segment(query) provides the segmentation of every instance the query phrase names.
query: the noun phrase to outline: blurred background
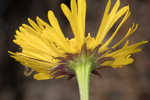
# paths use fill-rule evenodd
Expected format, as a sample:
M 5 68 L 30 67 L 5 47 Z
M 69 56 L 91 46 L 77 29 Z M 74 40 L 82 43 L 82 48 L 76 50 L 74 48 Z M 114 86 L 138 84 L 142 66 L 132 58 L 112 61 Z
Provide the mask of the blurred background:
M 59 5 L 63 2 L 68 5 L 69 5 L 70 0 L 0 0 L 0 100 L 79 100 L 79 96 L 77 83 L 75 77 L 71 80 L 63 80 L 65 79 L 39 81 L 35 80 L 31 77 L 25 77 L 23 74 L 24 67 L 13 59 L 9 57 L 7 51 L 9 50 L 16 51 L 18 47 L 14 44 L 12 42 L 15 32 L 19 25 L 24 24 L 22 23 L 27 23 L 27 18 L 29 17 L 35 20 L 35 16 L 39 16 L 47 22 L 47 14 L 48 10 L 52 9 L 55 13 L 57 17 L 64 32 L 67 36 L 71 32 L 70 27 L 66 19 L 61 10 Z M 103 77 L 102 78 L 92 75 L 91 82 L 91 100 L 150 100 L 150 46 L 147 45 L 143 46 L 143 50 L 144 51 L 133 56 L 135 58 L 135 62 L 133 64 L 129 65 L 124 68 L 120 69 L 105 69 L 99 70 Z M 128 29 L 129 25 L 130 25 L 134 22 L 139 24 L 139 29 L 128 39 L 133 43 L 143 40 L 150 40 L 150 1 L 146 0 L 121 0 L 121 6 L 125 5 L 129 3 L 130 5 L 132 14 L 130 18 L 120 31 L 120 32 L 125 33 Z M 106 0 L 87 0 L 87 15 L 86 32 L 95 33 L 97 32 L 104 10 L 106 4 Z M 119 37 L 122 35 L 120 34 L 117 36 Z M 111 0 L 114 2 L 116 0 Z

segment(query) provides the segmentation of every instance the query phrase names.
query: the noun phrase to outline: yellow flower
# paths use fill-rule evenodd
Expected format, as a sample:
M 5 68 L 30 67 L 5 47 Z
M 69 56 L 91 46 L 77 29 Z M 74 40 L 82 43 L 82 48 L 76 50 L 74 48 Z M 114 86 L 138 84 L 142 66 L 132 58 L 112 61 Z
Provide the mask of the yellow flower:
M 82 57 L 83 58 L 92 63 L 93 67 L 91 68 L 93 73 L 97 68 L 102 67 L 109 66 L 113 68 L 121 68 L 126 65 L 130 64 L 135 60 L 130 56 L 142 50 L 138 47 L 148 42 L 146 41 L 139 42 L 135 44 L 129 45 L 129 40 L 125 40 L 134 32 L 135 32 L 138 26 L 137 24 L 133 24 L 129 29 L 125 36 L 115 44 L 110 47 L 110 43 L 113 41 L 119 30 L 126 21 L 130 15 L 130 10 L 128 5 L 123 7 L 119 9 L 120 5 L 120 0 L 117 0 L 114 6 L 110 10 L 111 4 L 111 0 L 109 0 L 105 9 L 104 15 L 96 37 L 92 37 L 89 33 L 87 37 L 85 34 L 85 30 L 86 8 L 86 0 L 78 0 L 78 2 L 75 0 L 71 0 L 71 9 L 64 4 L 61 4 L 61 8 L 64 14 L 67 18 L 71 26 L 73 33 L 74 37 L 70 39 L 65 37 L 60 27 L 57 19 L 52 11 L 48 11 L 48 18 L 50 25 L 38 17 L 36 18 L 36 22 L 28 18 L 29 25 L 23 24 L 16 32 L 15 38 L 13 42 L 20 46 L 23 50 L 20 52 L 9 52 L 13 58 L 31 70 L 25 70 L 25 74 L 29 74 L 33 71 L 35 72 L 34 77 L 35 79 L 40 80 L 53 79 L 51 78 L 71 77 L 75 75 L 72 70 L 76 64 L 73 63 L 83 61 Z M 109 38 L 105 42 L 104 40 L 107 34 L 111 34 L 109 33 L 113 26 L 120 18 L 121 20 L 116 29 Z M 121 49 L 116 49 L 123 43 L 125 44 Z

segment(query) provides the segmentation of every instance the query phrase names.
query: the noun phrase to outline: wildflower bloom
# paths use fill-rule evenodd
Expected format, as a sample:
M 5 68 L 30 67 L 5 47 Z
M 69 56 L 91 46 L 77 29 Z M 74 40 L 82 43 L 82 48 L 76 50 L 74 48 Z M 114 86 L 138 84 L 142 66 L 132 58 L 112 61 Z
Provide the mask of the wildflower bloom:
M 89 81 L 90 73 L 98 74 L 96 70 L 100 68 L 108 66 L 114 68 L 121 68 L 126 65 L 131 64 L 134 60 L 131 55 L 141 51 L 140 45 L 147 43 L 147 41 L 138 42 L 138 43 L 130 45 L 128 40 L 125 40 L 134 32 L 135 32 L 138 26 L 137 24 L 133 24 L 128 30 L 125 36 L 115 44 L 110 47 L 110 43 L 114 40 L 119 30 L 126 21 L 131 14 L 128 5 L 120 8 L 120 0 L 117 0 L 112 9 L 110 9 L 111 5 L 111 0 L 108 0 L 105 10 L 104 15 L 97 33 L 96 37 L 92 37 L 89 33 L 86 37 L 85 32 L 86 6 L 86 0 L 71 0 L 71 5 L 69 9 L 65 4 L 61 4 L 61 8 L 64 14 L 67 18 L 71 26 L 74 37 L 70 39 L 64 36 L 64 35 L 54 14 L 52 10 L 48 12 L 48 17 L 50 25 L 38 17 L 37 17 L 35 22 L 29 18 L 28 21 L 30 25 L 22 24 L 16 32 L 15 38 L 13 42 L 20 46 L 23 50 L 20 52 L 9 52 L 11 56 L 22 64 L 26 66 L 25 74 L 28 75 L 34 72 L 34 79 L 41 80 L 51 79 L 55 79 L 65 77 L 70 78 L 76 75 L 79 85 L 81 97 L 82 100 L 88 100 L 90 96 L 86 96 L 89 94 Z M 110 31 L 120 18 L 121 20 L 117 27 L 110 37 L 104 41 L 106 35 L 110 34 Z M 123 47 L 119 49 L 116 49 L 122 45 L 124 43 Z

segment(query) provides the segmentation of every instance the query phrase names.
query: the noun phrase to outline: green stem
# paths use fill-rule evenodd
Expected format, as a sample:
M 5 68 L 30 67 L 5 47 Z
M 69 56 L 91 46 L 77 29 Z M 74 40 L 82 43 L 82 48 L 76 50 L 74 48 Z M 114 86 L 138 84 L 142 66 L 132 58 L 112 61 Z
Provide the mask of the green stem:
M 82 53 L 82 55 L 72 61 L 69 62 L 69 65 L 71 69 L 73 69 L 76 75 L 76 76 L 78 83 L 80 95 L 80 100 L 90 100 L 90 75 L 92 71 L 92 70 L 96 68 L 95 60 L 93 55 L 88 55 L 88 56 L 84 53 Z
M 91 64 L 88 64 L 88 62 L 84 63 L 82 63 L 82 64 L 76 67 L 75 71 L 78 83 L 79 87 L 80 95 L 80 100 L 90 100 L 90 91 L 89 93 L 90 87 L 90 78 L 91 68 Z

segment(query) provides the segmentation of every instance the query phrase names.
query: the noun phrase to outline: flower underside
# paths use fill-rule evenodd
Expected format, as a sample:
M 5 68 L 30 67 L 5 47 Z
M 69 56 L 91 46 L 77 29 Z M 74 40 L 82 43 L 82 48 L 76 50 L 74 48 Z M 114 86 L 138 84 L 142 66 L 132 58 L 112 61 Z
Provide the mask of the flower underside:
M 74 37 L 70 39 L 64 36 L 63 32 L 62 32 L 57 19 L 52 11 L 48 11 L 48 17 L 50 25 L 38 17 L 36 19 L 37 24 L 33 20 L 29 19 L 28 20 L 31 26 L 24 24 L 18 28 L 20 29 L 16 31 L 15 40 L 14 38 L 13 42 L 20 46 L 23 50 L 20 52 L 13 52 L 9 51 L 12 57 L 18 61 L 25 66 L 26 66 L 25 75 L 29 75 L 34 71 L 34 78 L 38 80 L 52 79 L 56 78 L 66 77 L 70 78 L 74 76 L 74 70 L 76 65 L 81 62 L 83 63 L 87 61 L 91 62 L 91 72 L 98 75 L 97 69 L 108 66 L 114 68 L 121 68 L 126 65 L 131 64 L 134 60 L 131 55 L 141 51 L 140 45 L 147 43 L 147 41 L 144 41 L 129 45 L 129 40 L 126 39 L 134 32 L 135 32 L 138 26 L 137 24 L 133 24 L 128 30 L 124 37 L 115 44 L 110 47 L 110 43 L 114 40 L 119 30 L 129 17 L 131 13 L 128 5 L 120 8 L 120 0 L 117 0 L 111 10 L 111 0 L 108 0 L 105 10 L 104 15 L 98 30 L 96 37 L 92 37 L 90 33 L 86 37 L 85 35 L 86 0 L 78 0 L 78 2 L 75 0 L 71 0 L 71 5 L 69 9 L 65 4 L 61 4 L 61 8 L 64 14 L 68 20 L 70 24 Z M 106 35 L 110 34 L 110 31 L 117 22 L 118 26 L 109 38 L 106 38 Z M 123 47 L 119 47 L 124 43 Z M 118 22 L 121 18 L 121 20 L 118 24 Z
M 101 58 L 101 55 L 105 52 L 101 53 L 98 53 L 98 48 L 101 46 L 96 47 L 93 51 L 87 49 L 86 45 L 85 43 L 81 49 L 81 52 L 78 54 L 69 54 L 69 53 L 65 55 L 67 56 L 63 57 L 57 57 L 54 59 L 59 59 L 60 62 L 59 63 L 61 64 L 56 67 L 52 69 L 51 68 L 51 72 L 50 70 L 52 76 L 54 79 L 58 77 L 64 76 L 68 78 L 66 79 L 70 79 L 75 76 L 74 70 L 74 66 L 75 67 L 77 66 L 74 64 L 79 63 L 80 66 L 80 63 L 83 63 L 82 60 L 82 57 L 84 57 L 83 59 L 84 59 L 86 63 L 87 61 L 85 60 L 90 60 L 88 61 L 92 63 L 91 70 L 91 72 L 96 75 L 101 76 L 99 72 L 96 70 L 101 68 L 100 65 L 101 64 L 106 61 L 111 61 L 115 60 L 111 57 L 105 57 Z

